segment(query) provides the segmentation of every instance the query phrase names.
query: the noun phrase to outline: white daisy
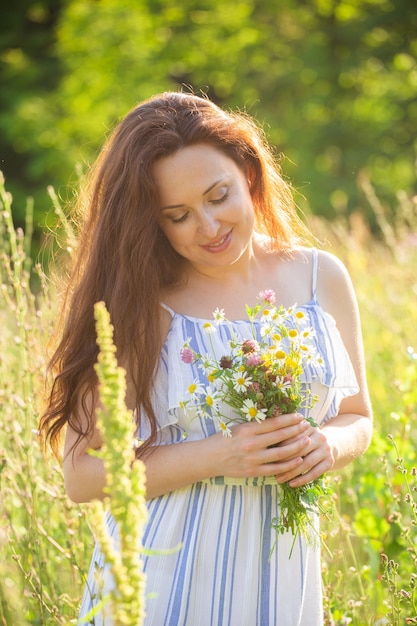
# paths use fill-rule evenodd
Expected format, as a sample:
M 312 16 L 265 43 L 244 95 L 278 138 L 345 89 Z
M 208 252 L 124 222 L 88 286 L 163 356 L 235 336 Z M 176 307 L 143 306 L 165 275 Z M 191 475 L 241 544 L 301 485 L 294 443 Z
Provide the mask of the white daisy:
M 248 421 L 256 420 L 258 422 L 265 420 L 266 416 L 266 409 L 259 409 L 254 402 L 250 399 L 245 399 L 243 405 L 242 410 L 246 417 Z
M 238 392 L 244 392 L 249 385 L 252 381 L 252 379 L 247 375 L 249 374 L 245 371 L 240 371 L 242 372 L 237 372 L 233 374 L 233 388 Z

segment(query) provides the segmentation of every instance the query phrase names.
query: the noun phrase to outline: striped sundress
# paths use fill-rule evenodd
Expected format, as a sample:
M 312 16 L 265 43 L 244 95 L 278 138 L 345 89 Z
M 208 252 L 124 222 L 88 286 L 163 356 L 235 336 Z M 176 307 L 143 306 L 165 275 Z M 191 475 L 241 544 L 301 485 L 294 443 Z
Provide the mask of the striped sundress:
M 322 609 L 320 549 L 298 536 L 293 546 L 293 536 L 289 533 L 280 535 L 274 550 L 270 555 L 277 534 L 271 530 L 271 520 L 277 516 L 279 507 L 279 489 L 273 476 L 248 479 L 217 477 L 202 481 L 148 501 L 149 516 L 143 539 L 144 547 L 157 550 L 159 554 L 146 557 L 144 563 L 147 579 L 146 626 L 319 626 L 323 623 Z M 162 351 L 160 366 L 155 383 L 154 400 L 161 444 L 181 443 L 186 433 L 188 442 L 212 435 L 218 427 L 213 420 L 196 418 L 190 422 L 179 406 L 188 386 L 201 372 L 196 366 L 183 363 L 180 358 L 180 350 L 187 339 L 192 338 L 191 345 L 198 353 L 211 353 L 212 347 L 202 326 L 208 321 L 172 312 L 172 324 Z M 342 398 L 359 392 L 354 371 L 333 318 L 321 308 L 316 296 L 317 254 L 314 250 L 312 299 L 301 307 L 315 333 L 316 348 L 324 360 L 324 367 L 306 366 L 303 380 L 320 399 L 309 413 L 320 425 L 337 414 Z M 102 593 L 113 584 L 97 544 L 94 552 L 80 613 L 80 620 L 100 598 L 96 571 L 102 571 Z M 210 339 L 218 356 L 225 353 L 230 337 L 230 324 L 223 324 Z M 231 322 L 236 337 L 253 338 L 249 321 Z M 112 620 L 101 612 L 88 623 L 98 626 L 112 626 Z M 108 516 L 107 523 L 113 536 L 118 535 L 113 520 Z M 141 439 L 148 436 L 147 429 L 143 426 L 138 434 Z M 172 548 L 179 545 L 181 549 L 172 552 Z

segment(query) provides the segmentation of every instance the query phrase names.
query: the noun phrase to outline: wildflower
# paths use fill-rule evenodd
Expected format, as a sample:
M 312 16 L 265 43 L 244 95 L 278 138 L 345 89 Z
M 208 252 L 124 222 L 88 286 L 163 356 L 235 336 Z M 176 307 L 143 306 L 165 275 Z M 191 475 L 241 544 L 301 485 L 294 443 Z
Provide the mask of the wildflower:
M 267 289 L 268 290 L 264 290 L 259 293 L 259 299 L 271 305 L 275 304 L 275 293 L 273 290 Z
M 281 349 L 277 350 L 273 353 L 274 358 L 278 360 L 285 360 L 287 356 L 286 352 Z
M 322 368 L 324 364 L 324 361 L 321 356 L 316 353 L 315 351 L 310 349 L 308 354 L 306 354 L 305 359 L 306 364 L 307 362 L 311 364 L 312 366 Z
M 253 353 L 257 351 L 259 347 L 259 345 L 257 341 L 250 339 L 246 339 L 242 341 L 242 346 L 241 348 L 243 353 L 246 354 Z
M 146 470 L 143 462 L 135 458 L 135 447 L 132 442 L 137 443 L 135 426 L 132 414 L 126 406 L 124 399 L 126 388 L 126 373 L 117 363 L 115 346 L 113 342 L 113 328 L 110 321 L 110 316 L 103 302 L 99 302 L 94 307 L 99 354 L 95 368 L 98 377 L 101 405 L 97 417 L 97 423 L 103 435 L 103 445 L 97 456 L 102 459 L 107 479 L 104 501 L 96 501 L 93 506 L 94 521 L 104 558 L 115 581 L 115 591 L 111 591 L 108 598 L 110 610 L 116 624 L 134 624 L 138 626 L 144 623 L 145 591 L 146 581 L 142 566 L 142 537 L 147 517 L 145 480 Z M 116 549 L 104 521 L 104 511 L 111 511 L 118 528 L 120 539 L 120 549 Z
M 190 396 L 194 396 L 200 394 L 204 392 L 204 388 L 202 384 L 197 380 L 194 380 L 189 386 L 187 390 Z
M 246 361 L 248 367 L 255 367 L 259 366 L 262 362 L 262 358 L 256 353 L 252 353 L 254 354 L 249 354 Z
M 224 309 L 222 309 L 216 308 L 214 312 L 213 311 L 213 316 L 216 323 L 219 323 L 225 320 L 225 314 Z
M 303 329 L 302 333 L 301 331 L 301 336 L 303 339 L 310 340 L 316 336 L 316 331 L 314 330 L 310 327 Z
M 213 333 L 217 331 L 211 322 L 205 322 L 203 326 L 204 331 L 208 334 L 212 334 Z
M 220 368 L 223 369 L 228 369 L 232 368 L 233 364 L 233 361 L 231 357 L 229 356 L 222 356 L 219 362 Z
M 200 360 L 199 367 L 204 371 L 206 375 L 213 371 L 213 362 L 209 358 L 198 355 L 198 357 Z
M 205 396 L 205 403 L 207 407 L 212 408 L 216 406 L 216 405 L 219 401 L 219 392 L 210 386 L 208 386 L 205 390 L 204 392 Z
M 293 383 L 293 379 L 289 376 L 288 375 L 284 377 L 282 377 L 278 376 L 275 382 L 278 389 L 284 393 L 285 393 L 292 387 Z
M 273 332 L 274 328 L 274 326 L 271 321 L 267 320 L 262 324 L 261 331 L 261 335 L 263 338 L 271 336 Z
M 224 421 L 220 420 L 218 420 L 218 422 L 220 429 L 225 437 L 232 437 L 232 432 L 230 428 L 226 425 Z
M 245 391 L 248 386 L 252 381 L 252 380 L 248 375 L 246 371 L 240 372 L 242 371 L 235 373 L 233 376 L 233 380 L 234 384 L 233 387 L 236 391 L 240 392 Z
M 181 360 L 186 364 L 190 364 L 193 362 L 194 358 L 194 354 L 192 350 L 188 347 L 184 347 L 180 350 Z
M 265 420 L 267 411 L 264 409 L 259 409 L 255 403 L 250 399 L 245 399 L 242 407 L 242 411 L 246 417 L 248 421 L 256 420 L 258 422 Z

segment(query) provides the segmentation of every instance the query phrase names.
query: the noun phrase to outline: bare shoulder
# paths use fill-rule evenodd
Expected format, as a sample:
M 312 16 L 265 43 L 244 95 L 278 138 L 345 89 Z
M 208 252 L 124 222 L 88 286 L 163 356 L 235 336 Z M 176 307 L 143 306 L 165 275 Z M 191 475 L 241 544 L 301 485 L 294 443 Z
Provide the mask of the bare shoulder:
M 323 250 L 318 250 L 318 272 L 319 280 L 323 285 L 327 285 L 329 287 L 336 287 L 339 283 L 340 287 L 351 285 L 351 281 L 350 276 L 346 267 L 342 261 L 338 257 L 331 253 Z
M 350 314 L 356 307 L 356 298 L 351 278 L 347 269 L 343 262 L 333 254 L 326 251 L 320 250 L 318 253 L 318 264 L 317 295 L 322 307 L 335 317 L 339 317 L 344 314 Z
M 323 275 L 327 275 L 329 278 L 340 279 L 349 277 L 349 275 L 345 265 L 338 257 L 331 253 L 327 251 L 323 250 L 318 250 L 319 270 Z

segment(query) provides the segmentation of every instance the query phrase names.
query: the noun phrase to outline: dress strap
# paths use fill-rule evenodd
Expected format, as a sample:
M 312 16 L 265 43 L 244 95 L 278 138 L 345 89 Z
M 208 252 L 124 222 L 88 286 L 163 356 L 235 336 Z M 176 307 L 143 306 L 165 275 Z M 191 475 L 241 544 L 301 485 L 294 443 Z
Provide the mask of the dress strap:
M 169 307 L 169 306 L 162 302 L 159 304 L 170 314 L 172 318 L 176 315 L 175 314 L 174 310 Z
M 315 301 L 317 300 L 317 288 L 318 266 L 318 252 L 316 248 L 312 248 L 312 259 L 313 263 L 312 274 L 312 300 Z

